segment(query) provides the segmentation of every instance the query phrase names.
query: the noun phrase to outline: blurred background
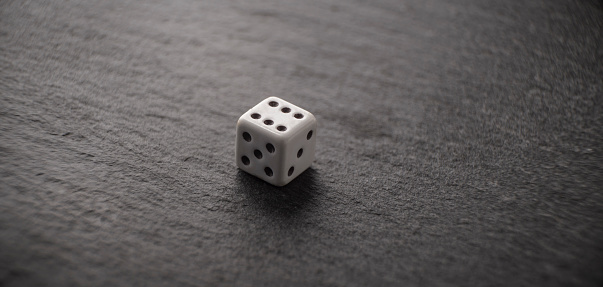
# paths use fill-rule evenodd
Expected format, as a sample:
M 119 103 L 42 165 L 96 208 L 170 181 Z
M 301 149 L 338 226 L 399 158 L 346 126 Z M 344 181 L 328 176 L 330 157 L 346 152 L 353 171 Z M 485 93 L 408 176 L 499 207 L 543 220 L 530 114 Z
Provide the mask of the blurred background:
M 603 5 L 601 1 L 356 0 L 146 1 L 0 1 L 0 286 L 150 286 L 281 285 L 318 286 L 600 286 L 603 282 L 603 112 L 601 98 L 603 94 Z M 268 96 L 278 96 L 313 113 L 318 121 L 316 160 L 311 168 L 284 188 L 276 188 L 237 169 L 234 160 L 235 123 L 240 115 Z

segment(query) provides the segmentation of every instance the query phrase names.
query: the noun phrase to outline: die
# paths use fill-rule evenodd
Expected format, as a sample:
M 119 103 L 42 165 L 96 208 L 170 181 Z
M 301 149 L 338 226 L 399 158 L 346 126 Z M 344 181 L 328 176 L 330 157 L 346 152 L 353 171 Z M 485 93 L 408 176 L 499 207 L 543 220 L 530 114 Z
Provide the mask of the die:
M 235 153 L 237 166 L 242 170 L 263 180 L 275 186 L 284 186 L 312 165 L 315 154 L 317 121 L 313 114 L 303 109 L 277 97 L 269 97 L 258 104 L 242 115 L 237 122 L 236 133 Z

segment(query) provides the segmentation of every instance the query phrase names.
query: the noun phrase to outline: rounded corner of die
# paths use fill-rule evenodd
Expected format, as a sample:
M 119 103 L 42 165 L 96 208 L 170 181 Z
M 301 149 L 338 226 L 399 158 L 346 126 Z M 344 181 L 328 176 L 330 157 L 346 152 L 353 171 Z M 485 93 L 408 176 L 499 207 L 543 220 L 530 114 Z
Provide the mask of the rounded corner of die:
M 237 121 L 236 126 L 238 128 L 242 126 L 247 125 L 249 121 L 248 121 L 246 117 L 245 117 L 247 113 L 244 114 L 240 117 L 239 118 Z
M 278 100 L 282 100 L 281 98 L 274 96 L 270 96 L 268 97 L 263 101 Z
M 272 182 L 273 185 L 277 187 L 282 187 L 288 184 L 289 182 L 289 181 L 284 179 L 282 180 L 277 180 Z
M 311 120 L 314 121 L 316 121 L 317 120 L 315 116 L 312 112 L 305 110 L 306 114 L 307 113 L 306 117 Z
M 238 126 L 241 122 L 245 121 L 245 117 L 247 113 L 244 113 L 244 114 L 240 116 L 237 120 L 237 124 Z

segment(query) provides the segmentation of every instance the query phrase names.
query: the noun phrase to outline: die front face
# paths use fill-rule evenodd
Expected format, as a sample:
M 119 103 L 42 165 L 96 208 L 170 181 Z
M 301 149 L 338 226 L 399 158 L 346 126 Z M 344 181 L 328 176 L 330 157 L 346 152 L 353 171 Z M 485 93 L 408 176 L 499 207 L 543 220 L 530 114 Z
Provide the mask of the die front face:
M 316 139 L 316 129 L 317 125 L 315 117 L 309 112 L 279 98 L 275 97 L 269 97 L 241 116 L 237 124 L 236 153 L 237 166 L 243 170 L 276 186 L 282 186 L 288 183 L 308 168 L 312 163 L 314 158 Z

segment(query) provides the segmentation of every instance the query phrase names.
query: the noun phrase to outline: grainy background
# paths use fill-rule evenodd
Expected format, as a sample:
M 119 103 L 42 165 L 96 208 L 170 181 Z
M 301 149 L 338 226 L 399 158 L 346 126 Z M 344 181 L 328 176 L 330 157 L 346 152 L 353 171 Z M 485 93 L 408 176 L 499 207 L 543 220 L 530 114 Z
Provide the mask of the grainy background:
M 600 286 L 603 282 L 603 5 L 601 1 L 393 0 L 363 1 L 326 0 L 154 1 L 0 1 L 0 286 L 282 285 L 377 286 Z M 275 188 L 236 169 L 234 162 L 235 122 L 241 114 L 267 96 L 279 96 L 314 113 L 319 121 L 317 158 L 311 169 L 284 188 Z

